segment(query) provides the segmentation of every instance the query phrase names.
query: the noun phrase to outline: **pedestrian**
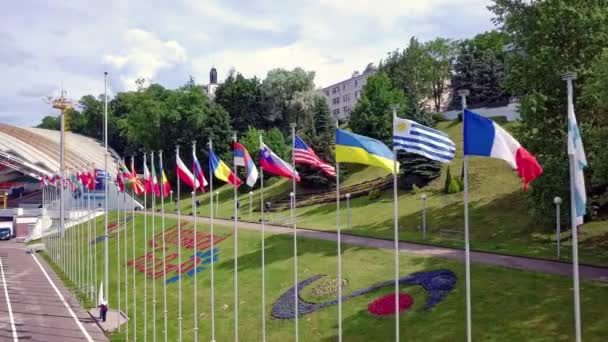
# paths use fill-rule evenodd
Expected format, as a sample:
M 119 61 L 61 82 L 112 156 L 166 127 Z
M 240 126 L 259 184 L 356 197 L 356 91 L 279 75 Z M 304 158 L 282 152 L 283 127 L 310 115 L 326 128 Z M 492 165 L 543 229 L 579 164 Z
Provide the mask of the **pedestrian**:
M 106 301 L 102 301 L 102 302 L 99 306 L 100 320 L 101 318 L 102 322 L 106 322 L 106 318 L 108 309 L 107 303 Z

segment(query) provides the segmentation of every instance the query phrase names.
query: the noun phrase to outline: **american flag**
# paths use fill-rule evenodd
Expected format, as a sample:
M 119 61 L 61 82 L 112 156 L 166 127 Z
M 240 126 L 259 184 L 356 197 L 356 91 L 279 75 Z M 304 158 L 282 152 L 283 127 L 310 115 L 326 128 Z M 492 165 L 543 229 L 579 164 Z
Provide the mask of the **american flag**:
M 330 176 L 336 177 L 335 168 L 327 163 L 320 159 L 310 147 L 302 140 L 296 135 L 294 145 L 294 159 L 295 163 L 302 164 L 306 164 L 314 166 L 319 168 L 323 171 Z

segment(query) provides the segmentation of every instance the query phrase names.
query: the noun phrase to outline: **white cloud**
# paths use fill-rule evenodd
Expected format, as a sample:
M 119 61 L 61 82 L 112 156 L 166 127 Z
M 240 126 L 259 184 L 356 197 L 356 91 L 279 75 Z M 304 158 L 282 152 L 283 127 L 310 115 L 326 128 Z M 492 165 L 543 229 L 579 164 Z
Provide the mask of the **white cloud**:
M 179 64 L 184 63 L 187 59 L 186 49 L 181 46 L 177 41 L 173 40 L 164 41 L 160 39 L 152 33 L 139 29 L 130 29 L 125 33 L 123 45 L 126 47 L 126 52 L 122 54 L 106 54 L 104 57 L 104 62 L 114 69 L 114 73 L 118 74 L 121 80 L 123 89 L 131 89 L 135 88 L 135 80 L 138 78 L 153 79 L 161 69 L 170 68 Z

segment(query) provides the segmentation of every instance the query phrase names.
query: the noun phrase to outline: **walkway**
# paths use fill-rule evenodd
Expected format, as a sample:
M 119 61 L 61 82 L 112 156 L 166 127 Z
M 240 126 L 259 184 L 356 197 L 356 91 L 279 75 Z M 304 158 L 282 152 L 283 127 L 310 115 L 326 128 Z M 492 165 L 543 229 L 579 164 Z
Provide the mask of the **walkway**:
M 571 276 L 573 267 L 570 263 L 507 255 L 486 252 L 472 251 L 470 255 L 471 262 L 489 265 L 500 266 L 529 271 Z M 465 256 L 464 250 L 459 249 L 406 242 L 399 242 L 400 252 L 430 257 L 437 257 L 464 262 Z M 342 233 L 342 243 L 353 245 L 386 249 L 394 249 L 394 242 L 390 240 L 351 235 Z M 579 265 L 579 274 L 581 279 L 608 282 L 608 268 L 584 265 Z M 298 236 L 307 238 L 336 241 L 336 233 L 298 228 Z M 293 229 L 288 227 L 266 224 L 265 228 L 267 232 L 292 235 Z M 261 224 L 239 221 L 239 228 L 254 230 L 261 230 Z M 224 219 L 215 219 L 216 224 L 227 226 L 232 226 L 234 221 Z M 196 222 L 210 224 L 210 218 L 198 216 Z M 193 216 L 181 215 L 182 220 L 193 221 Z M 177 218 L 176 214 L 165 213 L 166 217 Z M 158 217 L 161 213 L 155 213 Z
M 0 341 L 70 342 L 81 341 L 109 341 L 94 321 L 81 307 L 77 299 L 70 294 L 58 277 L 41 257 L 26 252 L 23 244 L 12 241 L 0 241 Z

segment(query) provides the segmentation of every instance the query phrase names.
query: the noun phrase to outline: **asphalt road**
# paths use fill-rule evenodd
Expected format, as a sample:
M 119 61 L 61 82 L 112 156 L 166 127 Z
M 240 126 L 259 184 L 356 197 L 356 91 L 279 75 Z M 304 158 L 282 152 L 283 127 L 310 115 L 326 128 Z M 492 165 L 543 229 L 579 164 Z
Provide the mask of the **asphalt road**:
M 109 341 L 94 321 L 79 304 L 78 300 L 69 293 L 57 276 L 41 257 L 34 254 L 27 253 L 23 244 L 10 241 L 0 241 L 0 341 L 66 342 L 81 341 Z

